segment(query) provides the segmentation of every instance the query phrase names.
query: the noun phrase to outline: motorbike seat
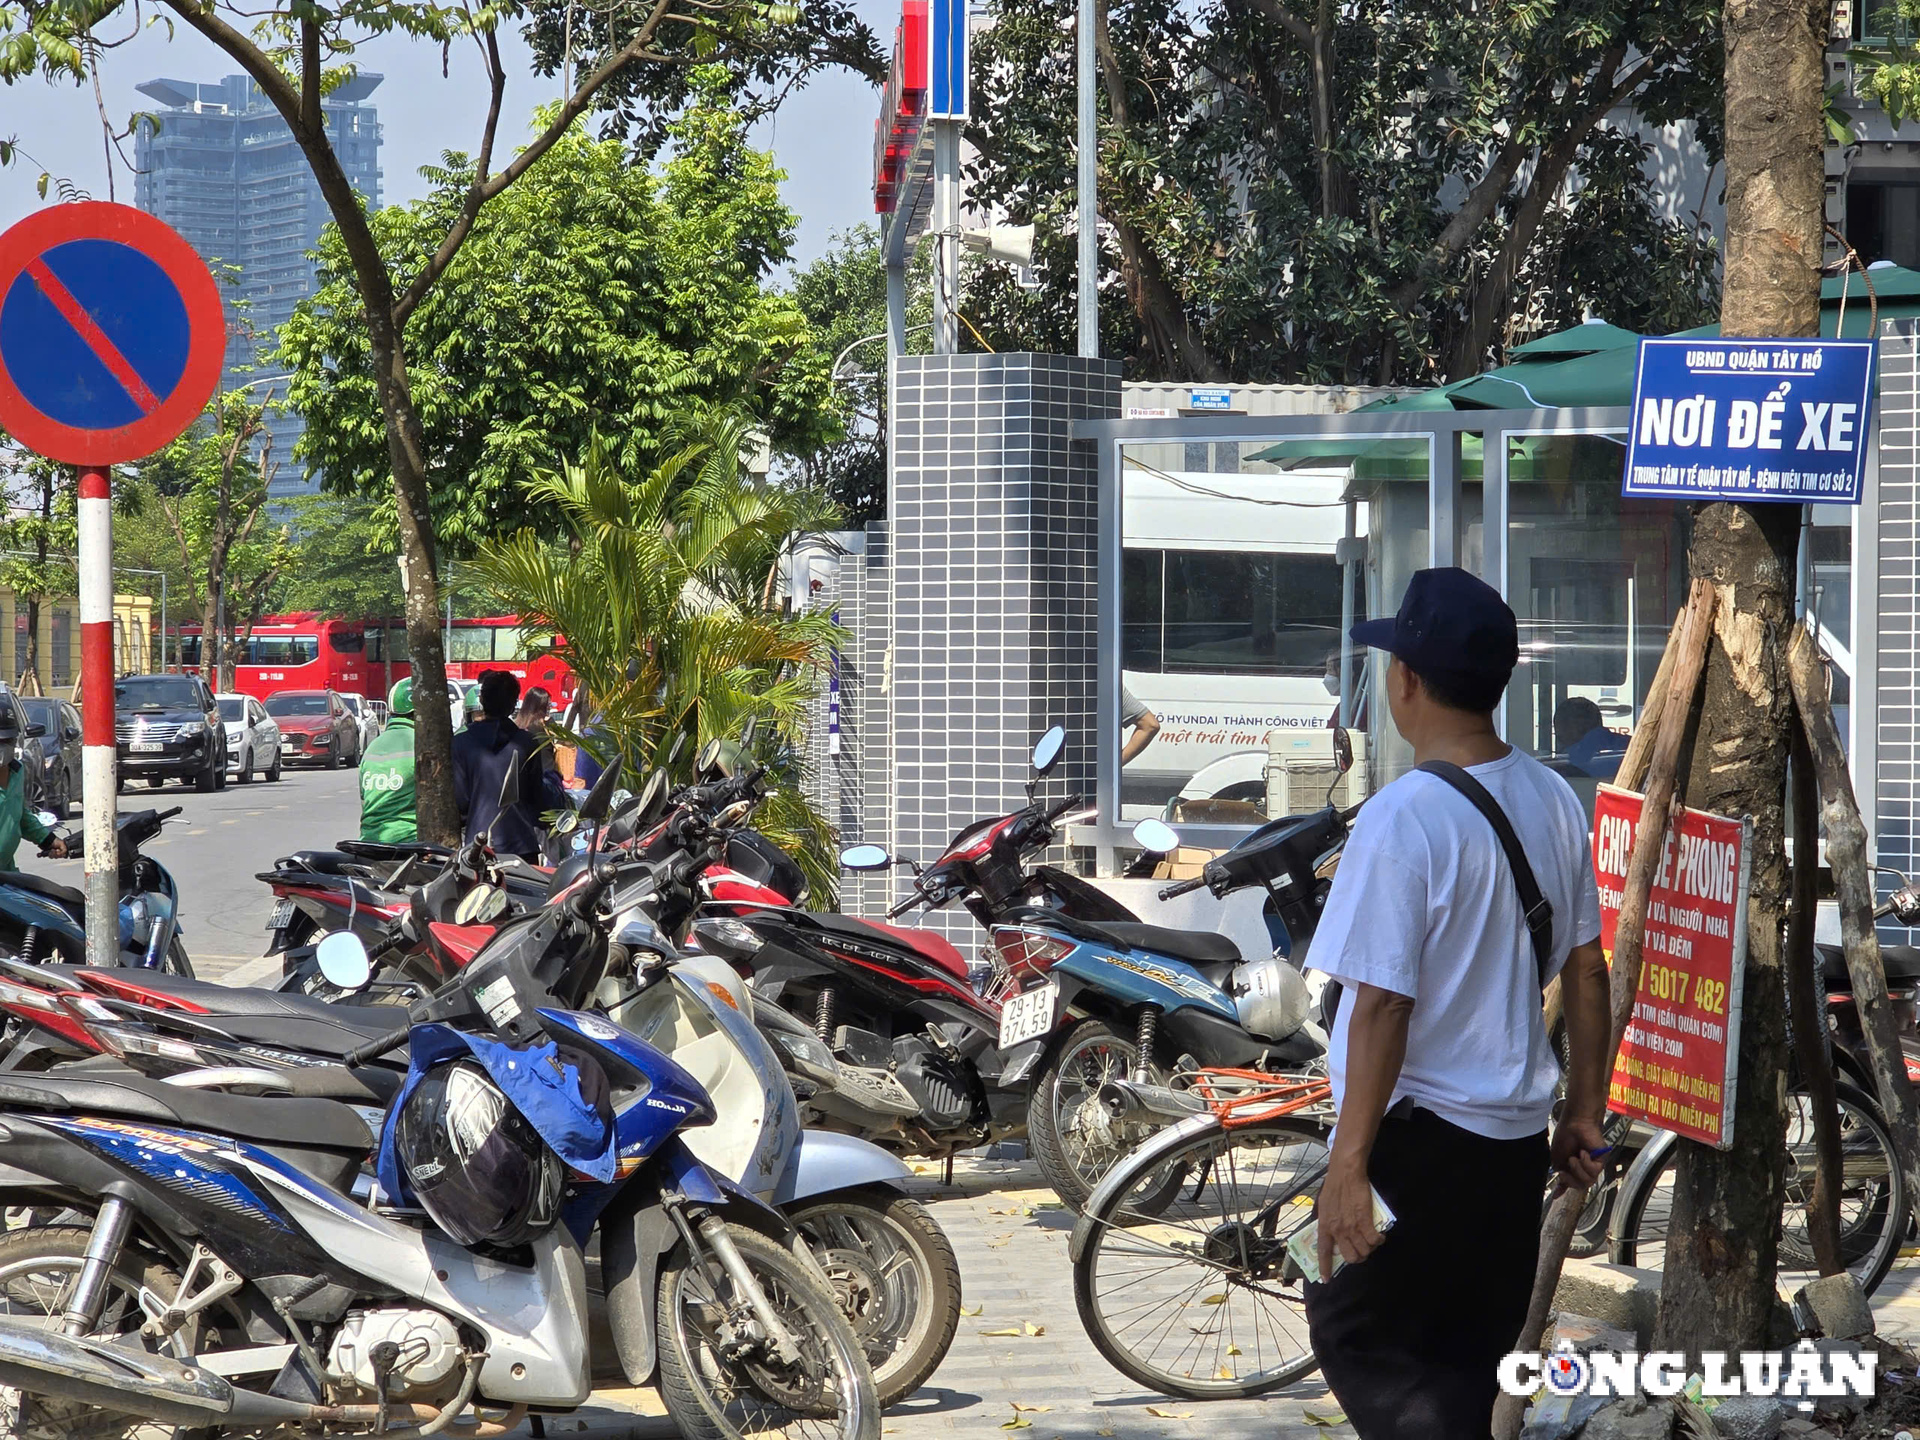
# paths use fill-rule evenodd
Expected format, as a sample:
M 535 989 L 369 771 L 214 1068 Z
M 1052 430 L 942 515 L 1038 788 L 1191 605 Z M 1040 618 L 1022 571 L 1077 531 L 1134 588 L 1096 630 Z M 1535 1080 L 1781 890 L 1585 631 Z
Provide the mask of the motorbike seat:
M 1920 948 L 1904 945 L 1882 945 L 1881 956 L 1887 981 L 1892 987 L 1911 986 L 1920 982 Z M 1820 955 L 1822 984 L 1829 990 L 1849 993 L 1853 987 L 1842 947 L 1824 944 L 1817 947 Z
M 331 1058 L 341 1058 L 368 1041 L 386 1036 L 405 1022 L 405 1014 L 394 1007 L 368 1007 L 348 1010 L 346 1018 L 339 1015 L 320 1017 L 238 1015 L 210 1015 L 207 1022 L 243 1042 Z M 356 1018 L 377 1011 L 382 1018 L 372 1023 Z
M 1233 938 L 1216 932 L 1171 929 L 1144 923 L 1113 922 L 1094 924 L 1080 922 L 1079 928 L 1100 932 L 1110 938 L 1119 947 L 1152 952 L 1185 962 L 1197 968 L 1238 964 L 1245 958 Z
M 64 907 L 84 913 L 86 897 L 82 891 L 37 874 L 21 871 L 13 871 L 0 876 L 0 884 L 40 895 Z
M 305 994 L 254 987 L 235 987 L 148 970 L 108 968 L 104 971 L 69 965 L 48 965 L 41 968 L 87 983 L 90 988 L 128 998 L 142 989 L 170 996 L 213 1017 L 274 1017 L 321 1021 L 371 1029 L 374 1034 L 386 1033 L 405 1020 L 405 1010 L 391 1006 L 344 1006 Z
M 370 863 L 367 859 L 337 850 L 300 850 L 276 863 L 279 869 L 305 869 L 312 872 L 345 876 L 362 879 L 367 876 Z
M 840 932 L 853 938 L 876 939 L 884 943 L 904 944 L 954 977 L 964 982 L 970 978 L 966 961 L 957 948 L 943 937 L 923 929 L 895 925 L 833 913 L 818 912 L 811 916 L 823 929 Z
M 136 1076 L 81 1075 L 66 1071 L 43 1077 L 10 1073 L 0 1074 L 0 1105 L 39 1111 L 128 1117 L 257 1142 L 321 1149 L 364 1152 L 372 1148 L 373 1136 L 365 1121 L 349 1106 L 330 1100 L 281 1097 L 250 1097 L 182 1087 Z

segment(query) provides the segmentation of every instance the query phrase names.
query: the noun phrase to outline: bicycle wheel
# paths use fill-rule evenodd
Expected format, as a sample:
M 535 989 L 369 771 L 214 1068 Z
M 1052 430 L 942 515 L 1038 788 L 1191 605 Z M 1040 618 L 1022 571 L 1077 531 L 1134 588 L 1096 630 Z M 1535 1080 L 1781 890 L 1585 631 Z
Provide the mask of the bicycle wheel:
M 1086 1331 L 1105 1358 L 1129 1378 L 1165 1394 L 1194 1399 L 1250 1397 L 1290 1383 L 1318 1368 L 1307 1332 L 1302 1281 L 1286 1264 L 1285 1241 L 1308 1222 L 1327 1162 L 1327 1131 L 1309 1122 L 1283 1117 L 1230 1130 L 1205 1129 L 1168 1149 L 1148 1146 L 1121 1163 L 1148 1176 L 1174 1169 L 1189 1179 L 1157 1217 L 1144 1218 L 1125 1204 L 1137 1184 L 1116 1183 L 1085 1213 L 1074 1275 L 1076 1303 Z
M 1907 1196 L 1888 1126 L 1872 1098 L 1848 1083 L 1836 1082 L 1842 1146 L 1842 1181 L 1839 1207 L 1842 1259 L 1869 1295 L 1880 1285 L 1896 1260 L 1907 1224 Z M 1815 1143 L 1811 1097 L 1797 1090 L 1786 1097 L 1787 1191 L 1780 1230 L 1778 1284 L 1788 1293 L 1819 1276 L 1806 1223 L 1815 1167 Z M 1614 1257 L 1621 1263 L 1648 1269 L 1663 1269 L 1672 1211 L 1674 1166 L 1670 1161 L 1651 1181 L 1620 1197 Z

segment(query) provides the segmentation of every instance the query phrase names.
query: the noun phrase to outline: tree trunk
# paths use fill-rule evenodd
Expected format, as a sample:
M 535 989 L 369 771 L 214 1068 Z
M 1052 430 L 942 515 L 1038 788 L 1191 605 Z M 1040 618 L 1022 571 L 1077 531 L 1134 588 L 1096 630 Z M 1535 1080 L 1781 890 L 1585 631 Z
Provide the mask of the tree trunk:
M 44 679 L 40 673 L 40 662 L 38 636 L 41 605 L 40 599 L 36 596 L 28 598 L 27 607 L 28 629 L 27 652 L 24 673 L 32 676 L 36 689 L 34 693 L 44 693 Z
M 1844 1270 L 1839 1223 L 1843 1156 L 1834 1076 L 1828 1052 L 1825 1013 L 1814 941 L 1817 889 L 1819 809 L 1814 764 L 1807 741 L 1805 716 L 1793 728 L 1790 766 L 1793 828 L 1792 900 L 1784 960 L 1795 1065 L 1813 1111 L 1815 1166 L 1808 1208 L 1809 1239 L 1822 1277 Z
M 1787 888 L 1783 802 L 1793 704 L 1783 645 L 1791 620 L 1798 509 L 1793 505 L 1713 503 L 1695 517 L 1690 571 L 1713 580 L 1722 598 L 1709 666 L 1702 728 L 1689 791 L 1694 805 L 1712 812 L 1753 818 L 1754 848 L 1734 1118 L 1735 1149 L 1724 1153 L 1681 1142 L 1658 1330 L 1662 1348 L 1732 1350 L 1764 1345 L 1773 1304 L 1778 1222 L 1784 1198 L 1783 1093 L 1787 1054 L 1781 934 Z M 1725 12 L 1727 237 L 1721 333 L 1733 337 L 1818 336 L 1824 200 L 1822 149 L 1824 5 L 1807 0 L 1732 0 Z

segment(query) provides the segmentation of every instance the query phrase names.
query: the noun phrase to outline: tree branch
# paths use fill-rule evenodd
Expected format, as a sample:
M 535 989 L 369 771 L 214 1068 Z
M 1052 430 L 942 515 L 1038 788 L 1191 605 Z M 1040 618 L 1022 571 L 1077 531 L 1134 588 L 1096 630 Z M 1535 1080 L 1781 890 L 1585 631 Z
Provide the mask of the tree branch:
M 301 74 L 302 92 L 301 105 L 303 121 L 310 129 L 321 129 L 325 126 L 321 102 L 321 75 L 320 32 L 318 21 L 304 17 L 301 21 Z
M 482 207 L 512 184 L 566 134 L 574 121 L 588 108 L 596 93 L 627 65 L 640 58 L 663 58 L 651 55 L 650 42 L 668 16 L 673 0 L 656 0 L 647 19 L 629 43 L 586 78 L 562 106 L 551 123 L 496 176 L 487 175 L 506 80 L 494 36 L 488 31 L 488 64 L 491 95 L 475 175 L 452 226 L 439 247 L 392 308 L 395 328 L 404 328 L 409 316 L 463 246 Z

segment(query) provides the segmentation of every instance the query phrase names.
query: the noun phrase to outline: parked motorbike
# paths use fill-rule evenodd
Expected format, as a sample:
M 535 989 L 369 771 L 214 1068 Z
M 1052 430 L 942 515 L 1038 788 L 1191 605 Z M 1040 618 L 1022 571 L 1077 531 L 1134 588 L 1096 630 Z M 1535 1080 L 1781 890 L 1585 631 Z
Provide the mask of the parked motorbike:
M 119 815 L 116 821 L 119 887 L 120 964 L 191 977 L 193 969 L 181 935 L 177 885 L 165 866 L 140 851 L 182 810 L 178 807 L 163 811 L 145 810 Z M 54 958 L 80 964 L 85 960 L 85 896 L 83 891 L 26 871 L 0 873 L 0 948 L 30 963 Z M 52 826 L 55 817 L 43 812 L 40 820 Z
M 493 947 L 395 1029 L 346 1057 L 352 1064 L 410 1044 L 407 1092 L 384 1121 L 377 1206 L 348 1194 L 375 1137 L 348 1107 L 297 1098 L 251 1099 L 141 1079 L 3 1078 L 0 1092 L 9 1138 L 0 1190 L 93 1217 L 90 1224 L 16 1230 L 0 1241 L 10 1270 L 75 1277 L 45 1291 L 47 1316 L 0 1316 L 0 1382 L 22 1390 L 23 1424 L 53 1427 L 94 1407 L 175 1425 L 351 1427 L 433 1434 L 473 1409 L 480 1434 L 503 1434 L 532 1406 L 566 1412 L 590 1398 L 596 1359 L 614 1360 L 632 1385 L 655 1379 L 680 1432 L 703 1438 L 822 1429 L 850 1440 L 877 1440 L 880 1416 L 867 1362 L 819 1269 L 785 1217 L 693 1157 L 681 1131 L 715 1120 L 714 1101 L 680 1065 L 601 1017 L 552 1005 L 564 952 L 536 922 Z M 582 1249 L 599 1238 L 615 1357 L 592 1355 Z M 580 1128 L 562 1137 L 545 1107 L 530 1119 L 523 1067 L 553 1067 Z M 554 923 L 585 926 L 619 870 L 613 863 L 578 882 Z M 481 1147 L 453 1144 L 455 1120 Z
M 992 931 L 992 948 L 1012 979 L 998 1037 L 1003 1050 L 1040 1043 L 1044 1048 L 1029 1101 L 1028 1131 L 1031 1150 L 1046 1180 L 1076 1213 L 1109 1168 L 1157 1129 L 1193 1114 L 1193 1104 L 1169 1082 L 1202 1066 L 1294 1070 L 1324 1058 L 1328 1035 L 1312 1018 L 1313 1000 L 1301 973 L 1330 884 L 1331 869 L 1357 810 L 1328 806 L 1318 812 L 1271 821 L 1204 867 L 1202 875 L 1161 889 L 1162 900 L 1205 887 L 1219 898 L 1253 885 L 1265 888 L 1290 940 L 1290 955 L 1244 956 L 1230 936 L 1130 922 L 1094 922 L 1060 911 L 1033 910 L 1011 916 Z M 1146 852 L 1169 853 L 1180 843 L 1174 831 L 1159 820 L 1146 820 L 1133 833 Z M 1352 764 L 1352 749 L 1344 731 L 1334 732 L 1339 772 Z M 1169 1196 L 1181 1177 L 1169 1172 L 1166 1181 Z

